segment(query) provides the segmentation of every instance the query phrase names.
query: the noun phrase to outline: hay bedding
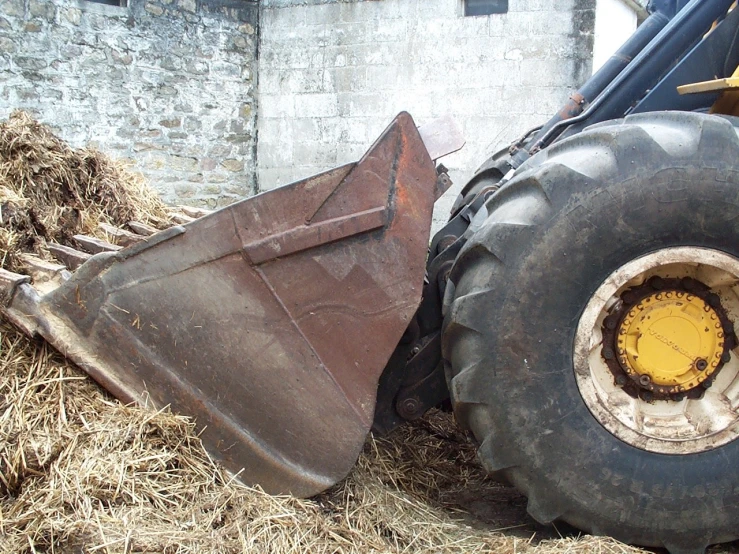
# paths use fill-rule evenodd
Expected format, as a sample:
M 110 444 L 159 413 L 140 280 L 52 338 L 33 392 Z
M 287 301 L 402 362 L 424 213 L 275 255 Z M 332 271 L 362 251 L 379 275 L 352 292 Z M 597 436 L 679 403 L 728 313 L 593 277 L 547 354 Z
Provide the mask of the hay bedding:
M 87 234 L 103 238 L 97 223 L 122 224 L 134 220 L 160 227 L 167 224 L 165 206 L 139 176 L 125 170 L 124 165 L 92 149 L 74 149 L 58 138 L 46 127 L 35 121 L 25 112 L 17 111 L 6 121 L 0 124 L 0 261 L 4 269 L 17 270 L 23 267 L 17 256 L 23 252 L 32 252 L 46 257 L 45 244 L 50 241 L 75 246 L 71 239 L 74 234 Z
M 274 496 L 244 486 L 225 475 L 203 449 L 190 420 L 169 412 L 122 405 L 42 341 L 30 340 L 5 323 L 0 323 L 0 552 L 270 552 L 281 553 L 388 552 L 470 553 L 475 552 L 638 552 L 607 538 L 571 537 L 537 541 L 531 522 L 521 521 L 506 531 L 481 524 L 461 510 L 459 501 L 472 491 L 491 494 L 501 487 L 487 480 L 474 459 L 474 447 L 456 428 L 447 413 L 434 412 L 415 425 L 403 427 L 384 440 L 369 438 L 358 464 L 348 478 L 324 494 L 308 500 Z M 0 244 L 3 268 L 22 270 L 19 252 L 34 252 L 45 257 L 46 241 L 68 242 L 74 234 L 95 232 L 98 221 L 120 225 L 132 219 L 155 225 L 167 224 L 165 208 L 140 180 L 98 152 L 70 148 L 27 115 L 18 111 L 0 126 Z

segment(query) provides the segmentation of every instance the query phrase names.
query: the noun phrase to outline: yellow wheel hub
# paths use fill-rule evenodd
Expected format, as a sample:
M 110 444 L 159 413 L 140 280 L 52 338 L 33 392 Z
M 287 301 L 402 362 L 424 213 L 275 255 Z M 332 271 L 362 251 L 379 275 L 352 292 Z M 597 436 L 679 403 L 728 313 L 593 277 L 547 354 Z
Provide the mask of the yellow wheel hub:
M 724 333 L 717 312 L 701 298 L 681 291 L 660 291 L 652 294 L 642 299 L 627 312 L 616 333 L 616 345 L 620 364 L 626 373 L 644 388 L 672 393 L 683 392 L 695 387 L 708 379 L 719 366 L 724 348 Z

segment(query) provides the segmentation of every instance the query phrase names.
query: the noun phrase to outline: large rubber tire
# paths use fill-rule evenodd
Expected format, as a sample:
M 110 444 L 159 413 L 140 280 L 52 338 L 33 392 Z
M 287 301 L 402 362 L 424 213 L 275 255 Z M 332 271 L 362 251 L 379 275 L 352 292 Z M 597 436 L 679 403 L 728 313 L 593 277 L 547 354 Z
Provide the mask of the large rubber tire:
M 513 484 L 528 497 L 528 512 L 542 524 L 561 519 L 592 534 L 609 535 L 633 544 L 667 547 L 672 552 L 701 552 L 709 544 L 739 539 L 739 439 L 703 453 L 684 455 L 659 454 L 634 447 L 615 437 L 594 418 L 581 397 L 573 369 L 573 342 L 580 315 L 594 292 L 611 272 L 643 254 L 662 248 L 683 245 L 709 247 L 739 258 L 739 138 L 731 119 L 692 113 L 669 112 L 639 115 L 596 126 L 547 149 L 529 160 L 517 175 L 487 202 L 487 218 L 458 255 L 447 287 L 442 349 L 456 418 L 477 437 L 481 462 L 492 474 Z
M 507 163 L 510 158 L 507 147 L 495 153 L 485 161 L 461 190 L 452 207 L 450 215 L 450 219 L 457 215 L 460 210 L 472 202 L 479 192 L 485 188 L 494 187 L 500 182 L 509 168 Z

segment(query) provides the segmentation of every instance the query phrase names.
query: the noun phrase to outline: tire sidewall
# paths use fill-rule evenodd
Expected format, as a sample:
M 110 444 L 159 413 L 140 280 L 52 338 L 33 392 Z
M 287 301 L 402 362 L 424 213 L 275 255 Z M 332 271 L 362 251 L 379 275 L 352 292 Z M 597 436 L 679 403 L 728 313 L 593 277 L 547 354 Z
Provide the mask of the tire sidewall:
M 591 414 L 580 395 L 573 369 L 574 337 L 580 316 L 594 292 L 613 271 L 634 259 L 659 249 L 675 246 L 709 247 L 739 258 L 739 177 L 719 148 L 704 150 L 701 158 L 663 164 L 657 160 L 632 158 L 621 170 L 619 181 L 583 188 L 580 182 L 562 183 L 548 191 L 555 215 L 518 246 L 516 261 L 503 265 L 495 291 L 484 300 L 506 325 L 498 328 L 482 346 L 481 358 L 492 360 L 490 407 L 502 447 L 520 452 L 520 469 L 512 478 L 521 489 L 557 490 L 559 496 L 551 499 L 572 523 L 587 529 L 595 518 L 604 532 L 642 542 L 652 541 L 655 520 L 669 532 L 685 534 L 706 529 L 716 530 L 715 541 L 735 538 L 739 512 L 739 440 L 700 454 L 664 455 L 634 448 L 611 434 Z

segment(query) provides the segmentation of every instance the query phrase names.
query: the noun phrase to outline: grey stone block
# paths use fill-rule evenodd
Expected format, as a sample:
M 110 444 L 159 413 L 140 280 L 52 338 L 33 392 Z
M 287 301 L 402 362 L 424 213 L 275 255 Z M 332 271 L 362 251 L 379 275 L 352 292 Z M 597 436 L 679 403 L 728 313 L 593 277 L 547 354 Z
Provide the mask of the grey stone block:
M 4 53 L 11 54 L 17 52 L 17 46 L 15 42 L 11 39 L 6 37 L 0 37 L 0 53 Z

